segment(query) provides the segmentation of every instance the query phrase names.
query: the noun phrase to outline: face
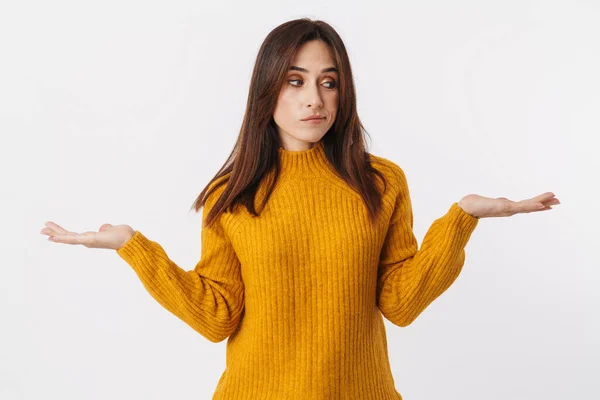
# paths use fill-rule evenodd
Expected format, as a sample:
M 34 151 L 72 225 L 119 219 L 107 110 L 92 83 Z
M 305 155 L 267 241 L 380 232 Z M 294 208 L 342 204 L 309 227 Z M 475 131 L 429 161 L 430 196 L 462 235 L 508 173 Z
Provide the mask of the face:
M 293 60 L 285 82 L 280 92 L 273 117 L 277 127 L 279 136 L 284 148 L 295 151 L 309 149 L 322 138 L 334 123 L 338 107 L 338 86 L 339 76 L 328 47 L 322 40 L 313 40 L 303 44 L 297 52 Z M 323 118 L 318 121 L 303 121 L 302 119 L 318 113 Z

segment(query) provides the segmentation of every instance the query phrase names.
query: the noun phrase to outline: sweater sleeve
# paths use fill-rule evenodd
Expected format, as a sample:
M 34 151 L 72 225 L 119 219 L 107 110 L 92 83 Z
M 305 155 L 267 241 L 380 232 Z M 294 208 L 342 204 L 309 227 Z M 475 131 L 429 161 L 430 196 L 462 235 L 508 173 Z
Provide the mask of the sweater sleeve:
M 394 324 L 403 327 L 410 324 L 437 298 L 455 281 L 461 271 L 465 261 L 465 247 L 479 220 L 459 207 L 457 202 L 453 203 L 445 215 L 435 220 L 426 233 L 421 248 L 418 249 L 417 241 L 413 232 L 413 216 L 410 195 L 405 174 L 400 167 L 396 166 L 396 176 L 399 187 L 388 229 L 381 252 L 378 269 L 377 294 L 377 305 L 384 316 Z
M 148 239 L 139 231 L 122 247 L 116 250 L 119 256 L 131 266 L 150 295 L 165 308 L 207 339 L 215 343 L 223 340 L 233 333 L 239 323 L 244 305 L 244 286 L 241 276 L 240 263 L 232 246 L 223 229 L 220 218 L 209 228 L 204 227 L 204 221 L 212 204 L 213 193 L 203 208 L 202 215 L 201 246 L 201 257 L 193 270 L 185 271 L 169 258 L 160 244 Z

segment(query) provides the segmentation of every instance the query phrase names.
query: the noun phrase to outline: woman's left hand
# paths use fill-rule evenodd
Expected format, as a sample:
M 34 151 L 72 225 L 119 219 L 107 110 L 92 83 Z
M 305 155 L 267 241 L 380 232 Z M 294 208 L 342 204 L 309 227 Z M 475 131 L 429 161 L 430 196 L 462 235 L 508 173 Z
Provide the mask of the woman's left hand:
M 461 199 L 458 204 L 464 211 L 473 216 L 478 218 L 495 217 L 502 217 L 511 216 L 515 214 L 550 210 L 552 205 L 561 204 L 552 192 L 547 192 L 532 198 L 519 201 L 512 201 L 504 197 L 494 198 L 490 198 L 474 194 L 470 194 Z

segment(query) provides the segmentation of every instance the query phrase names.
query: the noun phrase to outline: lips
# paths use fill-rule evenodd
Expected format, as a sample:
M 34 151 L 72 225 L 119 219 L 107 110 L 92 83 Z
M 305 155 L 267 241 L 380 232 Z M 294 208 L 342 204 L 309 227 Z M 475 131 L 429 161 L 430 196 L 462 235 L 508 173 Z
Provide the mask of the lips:
M 321 116 L 313 116 L 306 118 L 302 119 L 302 121 L 306 121 L 318 119 L 322 119 L 325 117 Z

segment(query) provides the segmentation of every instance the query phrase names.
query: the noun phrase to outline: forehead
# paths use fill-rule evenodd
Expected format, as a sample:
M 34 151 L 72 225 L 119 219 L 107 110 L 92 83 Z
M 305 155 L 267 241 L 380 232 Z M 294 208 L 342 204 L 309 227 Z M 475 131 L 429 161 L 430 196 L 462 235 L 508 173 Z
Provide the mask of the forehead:
M 292 61 L 292 65 L 303 67 L 308 69 L 312 72 L 316 72 L 316 68 L 310 68 L 311 66 L 315 67 L 328 66 L 334 66 L 333 57 L 329 48 L 322 40 L 313 40 L 303 44 L 296 53 Z

